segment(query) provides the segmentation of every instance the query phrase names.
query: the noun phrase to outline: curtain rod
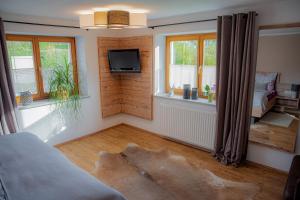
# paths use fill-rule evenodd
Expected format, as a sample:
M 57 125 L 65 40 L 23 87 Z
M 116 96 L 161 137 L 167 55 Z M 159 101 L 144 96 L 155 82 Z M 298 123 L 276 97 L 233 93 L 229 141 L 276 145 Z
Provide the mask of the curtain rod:
M 30 25 L 47 26 L 55 27 L 66 28 L 78 28 L 78 29 L 81 27 L 75 26 L 60 25 L 50 24 L 36 23 L 30 22 L 16 21 L 4 20 L 2 21 L 8 23 L 25 24 Z M 183 22 L 167 24 L 151 26 L 147 27 L 153 29 L 159 27 L 175 25 L 185 24 L 194 23 L 203 22 L 214 21 L 218 19 L 207 19 L 205 20 L 199 20 L 195 21 Z
M 154 29 L 155 28 L 167 26 L 178 25 L 185 24 L 196 23 L 203 22 L 216 21 L 217 19 L 215 18 L 213 19 L 198 20 L 194 21 L 181 22 L 175 23 L 163 24 L 159 25 L 149 26 L 148 28 Z
M 55 27 L 66 28 L 71 28 L 80 29 L 80 27 L 78 26 L 73 26 L 61 25 L 49 24 L 37 23 L 29 22 L 17 21 L 3 20 L 3 22 L 10 23 L 25 24 L 30 25 L 47 26 Z M 204 22 L 215 21 L 218 19 L 216 18 L 212 18 L 214 19 L 209 19 L 199 20 L 183 22 L 174 23 L 164 24 L 151 26 L 147 27 L 153 29 L 155 28 L 167 26 L 178 25 L 184 24 L 197 23 Z M 257 12 L 256 15 L 257 16 L 258 16 Z
M 65 28 L 77 28 L 75 29 L 79 28 L 78 29 L 81 27 L 75 26 L 60 25 L 50 24 L 37 23 L 29 22 L 17 21 L 3 20 L 3 22 L 9 23 L 24 24 L 31 25 L 46 26 L 56 27 Z
M 155 28 L 167 26 L 178 25 L 187 24 L 194 23 L 207 22 L 212 21 L 216 21 L 217 19 L 218 18 L 213 18 L 211 19 L 198 20 L 192 21 L 182 22 L 174 23 L 164 24 L 151 26 L 147 27 L 153 29 Z M 255 16 L 258 16 L 258 14 L 257 12 Z
M 36 23 L 31 22 L 15 21 L 7 20 L 3 20 L 3 22 L 8 23 L 24 24 L 29 25 L 47 26 L 55 27 L 66 28 L 79 28 L 81 27 L 75 26 L 59 25 L 52 24 Z M 155 29 L 153 28 L 168 26 L 184 24 L 195 23 L 201 22 L 214 21 L 218 19 L 207 19 L 205 20 L 201 20 L 185 22 L 174 23 L 158 25 L 152 26 L 147 27 L 153 29 Z
M 30 22 L 16 21 L 4 20 L 2 21 L 8 23 L 25 24 L 30 25 L 47 26 L 55 27 L 66 28 L 79 28 L 81 27 L 75 26 L 59 25 L 52 24 L 36 23 Z M 213 21 L 217 20 L 216 18 L 214 19 L 209 19 L 193 21 L 184 22 L 174 23 L 158 25 L 150 26 L 147 28 L 155 29 L 153 28 L 168 26 L 184 24 L 194 23 L 203 22 Z

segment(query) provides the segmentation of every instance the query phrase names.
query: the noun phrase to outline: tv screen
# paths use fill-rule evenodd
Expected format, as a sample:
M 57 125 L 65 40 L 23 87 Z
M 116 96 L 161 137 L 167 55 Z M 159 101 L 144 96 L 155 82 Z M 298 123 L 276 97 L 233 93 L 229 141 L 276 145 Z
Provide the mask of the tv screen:
M 134 72 L 136 73 L 141 72 L 140 63 L 139 50 L 137 49 L 124 49 L 120 50 L 109 50 L 108 53 L 108 57 L 110 69 L 111 72 Z

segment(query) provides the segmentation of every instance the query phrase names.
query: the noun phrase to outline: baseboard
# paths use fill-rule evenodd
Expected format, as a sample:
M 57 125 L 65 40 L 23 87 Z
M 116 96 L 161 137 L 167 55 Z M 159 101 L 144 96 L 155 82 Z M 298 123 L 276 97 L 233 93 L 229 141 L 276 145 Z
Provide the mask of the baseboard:
M 166 136 L 160 135 L 160 134 L 149 131 L 142 128 L 136 127 L 132 125 L 126 123 L 122 123 L 119 125 L 125 125 L 135 129 L 140 130 L 147 133 L 152 134 L 167 140 L 183 145 L 204 151 L 210 153 L 214 152 L 213 151 L 208 149 L 203 148 L 198 146 L 187 143 L 183 141 L 172 138 Z M 252 161 L 246 160 L 246 163 L 251 165 L 256 166 L 264 167 L 271 170 L 287 175 L 288 173 L 288 172 L 278 169 L 265 165 L 258 163 Z
M 273 171 L 275 171 L 282 174 L 287 175 L 289 174 L 287 173 L 289 172 L 285 171 L 275 168 L 265 165 L 255 162 L 247 160 L 246 163 L 253 166 L 263 167 L 269 169 Z
M 163 139 L 165 139 L 182 145 L 190 147 L 204 151 L 210 153 L 212 153 L 212 150 L 197 146 L 198 145 L 194 145 L 180 140 L 169 137 L 156 133 L 149 131 L 145 129 L 141 128 L 125 123 L 121 123 L 121 125 L 125 125 L 135 129 L 138 130 L 140 130 L 144 132 L 148 132 L 147 133 L 155 135 Z
M 191 144 L 176 139 L 161 135 L 157 133 L 152 132 L 145 129 L 134 126 L 130 124 L 124 123 L 120 123 L 118 124 L 117 124 L 107 128 L 99 130 L 99 131 L 88 134 L 62 143 L 55 145 L 55 147 L 59 147 L 66 144 L 82 139 L 86 137 L 93 136 L 91 135 L 97 134 L 106 130 L 108 130 L 121 125 L 124 125 L 132 128 L 138 130 L 151 134 L 155 135 L 163 139 L 165 139 L 175 143 L 190 147 L 203 151 L 207 152 L 208 153 L 212 153 L 212 150 L 207 149 Z M 247 160 L 246 163 L 247 164 L 255 166 L 263 167 L 286 175 L 288 174 L 288 172 L 278 169 L 265 165 L 251 161 Z
M 122 122 L 122 123 L 117 124 L 109 127 L 107 128 L 102 129 L 98 131 L 81 136 L 74 139 L 72 139 L 68 141 L 60 143 L 61 144 L 54 145 L 55 147 L 59 147 L 66 144 L 91 136 L 95 134 L 97 134 L 106 130 L 108 130 L 121 125 L 124 125 L 132 128 L 138 130 L 151 134 L 155 135 L 163 139 L 165 139 L 176 143 L 179 144 L 197 149 L 210 153 L 212 153 L 212 150 L 201 147 L 179 140 L 172 138 L 156 133 L 138 127 L 125 123 Z
M 95 132 L 89 133 L 85 135 L 79 137 L 66 141 L 59 144 L 54 145 L 54 147 L 59 147 L 66 144 L 79 140 L 80 140 L 87 137 L 91 136 L 95 134 L 97 134 L 103 131 L 108 130 L 115 127 L 123 124 L 124 123 L 120 123 L 116 124 L 112 126 L 102 129 L 99 130 Z

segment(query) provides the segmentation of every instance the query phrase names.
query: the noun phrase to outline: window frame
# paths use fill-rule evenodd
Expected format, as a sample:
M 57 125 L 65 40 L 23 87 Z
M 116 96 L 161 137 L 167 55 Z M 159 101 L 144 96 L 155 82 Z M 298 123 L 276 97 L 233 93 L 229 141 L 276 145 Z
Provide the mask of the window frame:
M 217 40 L 217 36 L 215 32 L 211 32 L 213 33 L 192 34 L 182 35 L 178 35 L 166 36 L 166 49 L 165 54 L 166 52 L 165 59 L 165 89 L 167 93 L 170 92 L 170 82 L 169 84 L 170 78 L 170 56 L 171 51 L 170 46 L 171 42 L 176 41 L 193 40 L 197 40 L 198 42 L 197 55 L 197 80 L 198 96 L 202 98 L 207 98 L 207 96 L 204 96 L 202 90 L 202 83 L 203 61 L 204 61 L 203 57 L 204 51 L 203 52 L 204 45 L 204 41 L 206 40 L 213 39 Z M 182 95 L 183 93 L 183 89 L 174 88 L 174 93 L 178 95 Z
M 39 42 L 63 42 L 70 43 L 71 49 L 71 57 L 73 69 L 73 76 L 77 90 L 78 88 L 78 71 L 77 66 L 76 49 L 76 45 L 75 38 L 73 37 L 48 36 L 29 35 L 7 34 L 6 35 L 6 41 L 28 41 L 32 42 L 33 60 L 35 75 L 36 82 L 37 94 L 33 94 L 33 100 L 40 100 L 49 98 L 49 94 L 45 92 L 44 91 L 44 86 L 42 74 L 42 68 L 41 64 L 40 51 Z M 20 101 L 20 97 L 16 96 L 17 103 L 21 102 Z

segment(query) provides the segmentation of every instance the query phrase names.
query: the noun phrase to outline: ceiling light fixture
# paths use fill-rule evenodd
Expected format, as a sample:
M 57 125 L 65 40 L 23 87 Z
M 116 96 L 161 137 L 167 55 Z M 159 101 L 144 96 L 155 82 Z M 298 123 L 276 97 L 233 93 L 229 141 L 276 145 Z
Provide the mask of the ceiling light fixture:
M 98 11 L 94 12 L 94 25 L 98 27 L 107 27 L 108 21 L 107 12 L 105 11 Z
M 147 27 L 147 18 L 145 13 L 131 13 L 127 11 L 121 10 L 108 10 L 110 11 L 102 10 L 97 10 L 92 13 L 85 14 L 81 14 L 79 18 L 80 20 L 80 28 L 84 29 L 103 28 L 115 29 L 130 28 L 143 28 Z
M 127 11 L 115 10 L 111 10 L 113 11 L 108 11 L 108 27 L 111 28 L 123 28 L 129 26 L 129 12 Z
M 147 25 L 147 18 L 145 13 L 130 13 L 129 20 L 129 27 L 127 28 L 145 28 Z
M 94 14 L 81 14 L 79 18 L 80 26 L 80 28 L 85 29 L 90 29 L 94 27 L 95 26 L 94 19 Z

